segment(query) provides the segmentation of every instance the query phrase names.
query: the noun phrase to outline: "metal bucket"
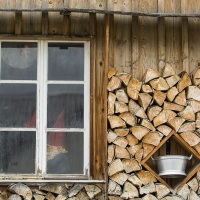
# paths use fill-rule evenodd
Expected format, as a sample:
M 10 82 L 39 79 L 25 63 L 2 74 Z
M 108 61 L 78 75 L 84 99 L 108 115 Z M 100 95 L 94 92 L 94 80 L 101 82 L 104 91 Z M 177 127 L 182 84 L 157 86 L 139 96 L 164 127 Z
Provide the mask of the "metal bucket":
M 167 155 L 165 156 L 160 156 L 156 158 L 155 159 L 151 157 L 156 162 L 159 174 L 159 176 L 161 176 L 164 178 L 178 178 L 181 176 L 186 176 L 185 169 L 186 169 L 187 161 L 192 159 L 192 154 L 190 157 L 179 155 Z

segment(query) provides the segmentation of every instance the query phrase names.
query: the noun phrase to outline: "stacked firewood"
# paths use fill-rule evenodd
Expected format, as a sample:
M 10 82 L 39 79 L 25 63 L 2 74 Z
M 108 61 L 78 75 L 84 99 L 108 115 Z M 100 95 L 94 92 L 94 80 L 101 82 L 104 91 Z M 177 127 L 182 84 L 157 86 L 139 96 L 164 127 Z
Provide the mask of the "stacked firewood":
M 179 134 L 188 145 L 195 150 L 198 155 L 200 152 L 200 88 L 200 68 L 189 74 L 185 71 L 177 75 L 172 67 L 167 63 L 161 74 L 154 69 L 149 68 L 144 75 L 142 81 L 132 78 L 130 74 L 124 73 L 118 73 L 116 68 L 111 69 L 108 74 L 109 81 L 107 86 L 108 92 L 108 126 L 109 128 L 107 137 L 108 143 L 108 163 L 109 189 L 110 199 L 114 199 L 118 196 L 125 199 L 140 197 L 145 200 L 161 198 L 170 193 L 170 190 L 162 184 L 158 183 L 154 184 L 157 180 L 150 172 L 142 169 L 141 162 L 161 141 L 173 131 Z M 156 194 L 151 197 L 150 193 Z M 166 200 L 171 198 L 162 198 Z
M 24 184 L 20 183 L 10 185 L 7 189 L 8 190 L 0 191 L 0 199 L 3 200 L 33 200 L 31 199 L 40 200 L 45 200 L 43 199 L 52 200 L 85 200 L 94 199 L 101 200 L 105 199 L 101 186 L 98 186 L 93 184 L 87 185 L 89 184 L 78 184 L 70 183 L 72 184 L 66 183 L 67 184 L 62 183 L 58 183 L 44 184 L 40 186 L 37 189 L 36 187 L 32 188 Z

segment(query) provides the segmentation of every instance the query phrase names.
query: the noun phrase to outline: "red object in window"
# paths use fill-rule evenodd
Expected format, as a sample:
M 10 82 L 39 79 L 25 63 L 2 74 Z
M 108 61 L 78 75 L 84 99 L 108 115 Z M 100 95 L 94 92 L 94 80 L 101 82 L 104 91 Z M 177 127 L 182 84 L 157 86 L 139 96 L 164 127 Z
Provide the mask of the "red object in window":
M 49 132 L 48 137 L 48 144 L 51 145 L 56 146 L 60 146 L 64 147 L 64 133 L 62 132 Z M 56 121 L 53 126 L 53 128 L 64 128 L 64 108 L 59 115 Z
M 36 110 L 33 114 L 31 119 L 27 121 L 24 125 L 24 127 L 33 128 L 37 127 L 36 126 Z

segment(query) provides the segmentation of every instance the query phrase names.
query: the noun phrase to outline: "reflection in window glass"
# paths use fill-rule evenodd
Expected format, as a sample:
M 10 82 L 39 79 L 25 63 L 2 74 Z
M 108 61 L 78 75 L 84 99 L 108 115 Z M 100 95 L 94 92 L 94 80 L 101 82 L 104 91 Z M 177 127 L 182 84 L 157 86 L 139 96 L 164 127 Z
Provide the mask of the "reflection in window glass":
M 48 128 L 82 128 L 84 127 L 83 123 L 84 109 L 84 86 L 82 85 L 48 85 L 48 101 L 47 105 L 48 109 L 47 118 Z
M 37 43 L 35 42 L 2 42 L 1 51 L 1 63 L 0 78 L 4 80 L 36 80 L 37 78 Z
M 0 132 L 0 153 L 1 151 L 0 158 L 0 173 L 18 173 L 22 174 L 31 173 L 35 173 L 35 153 L 36 141 L 35 132 Z
M 47 173 L 52 174 L 82 174 L 83 172 L 83 141 L 84 141 L 82 132 L 49 132 L 47 138 Z
M 48 80 L 80 80 L 78 81 L 84 80 L 84 45 L 82 44 L 59 43 L 58 43 L 49 43 L 48 48 Z
M 36 127 L 36 85 L 32 84 L 0 84 L 0 114 L 1 112 L 0 119 L 0 127 Z

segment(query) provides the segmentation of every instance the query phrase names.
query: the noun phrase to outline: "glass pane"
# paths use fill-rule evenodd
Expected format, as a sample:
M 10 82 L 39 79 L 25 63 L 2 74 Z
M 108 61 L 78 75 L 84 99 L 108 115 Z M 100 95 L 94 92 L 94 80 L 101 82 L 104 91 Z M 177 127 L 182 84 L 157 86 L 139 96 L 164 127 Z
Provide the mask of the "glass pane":
M 47 117 L 47 122 L 48 128 L 83 128 L 84 126 L 83 122 L 84 110 L 84 86 L 82 85 L 48 85 L 48 101 L 47 106 L 48 110 Z
M 0 127 L 36 127 L 36 85 L 34 84 L 0 84 L 0 114 L 1 112 L 0 119 Z
M 2 42 L 1 57 L 1 61 L 0 78 L 4 80 L 36 80 L 37 78 L 37 43 L 29 42 Z
M 54 174 L 83 174 L 83 162 L 84 142 L 83 133 L 81 132 L 53 132 L 49 132 L 47 138 L 47 173 Z
M 49 43 L 48 48 L 48 80 L 84 80 L 84 45 L 82 44 L 53 43 Z
M 35 151 L 36 139 L 35 132 L 0 132 L 0 173 L 19 173 L 24 174 L 31 173 L 35 173 Z

